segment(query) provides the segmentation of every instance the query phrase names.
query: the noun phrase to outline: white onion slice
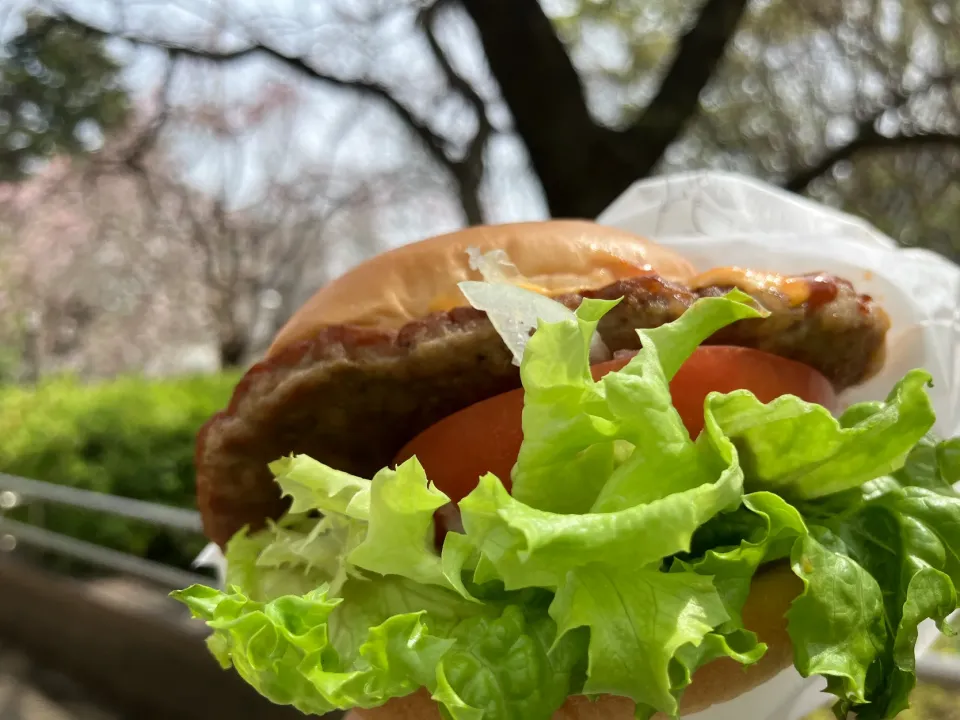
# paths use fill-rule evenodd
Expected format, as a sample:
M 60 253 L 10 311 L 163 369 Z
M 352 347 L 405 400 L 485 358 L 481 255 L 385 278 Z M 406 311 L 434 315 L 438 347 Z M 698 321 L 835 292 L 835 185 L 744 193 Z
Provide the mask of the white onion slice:
M 513 355 L 513 363 L 519 367 L 527 343 L 540 321 L 553 323 L 576 318 L 574 312 L 559 302 L 538 293 L 507 282 L 463 281 L 458 286 L 471 306 L 486 313 L 492 324 Z M 610 358 L 610 353 L 598 334 L 594 334 L 591 345 L 591 363 L 601 362 Z
M 483 280 L 488 282 L 520 283 L 527 282 L 525 278 L 503 249 L 495 249 L 482 254 L 477 248 L 469 247 L 467 251 L 470 268 L 480 273 Z
M 537 293 L 508 283 L 494 282 L 464 281 L 458 286 L 473 307 L 486 313 L 494 327 L 514 356 L 514 364 L 519 366 L 528 340 L 540 320 L 548 322 L 559 322 L 576 317 L 574 313 L 562 304 Z

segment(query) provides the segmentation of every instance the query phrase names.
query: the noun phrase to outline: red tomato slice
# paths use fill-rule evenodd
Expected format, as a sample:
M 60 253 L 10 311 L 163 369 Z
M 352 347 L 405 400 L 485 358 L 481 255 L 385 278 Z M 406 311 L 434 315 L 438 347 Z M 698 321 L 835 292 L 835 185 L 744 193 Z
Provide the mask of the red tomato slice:
M 517 389 L 474 404 L 434 424 L 407 444 L 395 458 L 398 463 L 416 455 L 432 481 L 455 502 L 466 496 L 476 485 L 480 476 L 491 471 L 509 488 L 511 470 L 517 458 L 522 440 L 521 416 L 523 405 L 523 390 Z M 765 403 L 783 395 L 791 394 L 834 410 L 837 405 L 836 394 L 828 380 L 816 370 L 804 364 L 754 349 L 725 346 L 701 346 L 678 371 L 670 385 L 673 402 L 692 438 L 703 429 L 703 403 L 711 391 L 728 392 L 739 389 L 749 390 Z M 622 358 L 593 366 L 592 373 L 595 379 L 623 367 L 630 358 Z

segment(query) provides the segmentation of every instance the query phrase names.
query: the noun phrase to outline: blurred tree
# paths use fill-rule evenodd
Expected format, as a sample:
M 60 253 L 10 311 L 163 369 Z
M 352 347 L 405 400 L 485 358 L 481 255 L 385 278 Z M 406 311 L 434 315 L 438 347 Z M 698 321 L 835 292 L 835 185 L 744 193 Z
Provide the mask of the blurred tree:
M 123 125 L 128 109 L 127 94 L 119 83 L 120 66 L 105 50 L 103 33 L 68 20 L 56 20 L 38 15 L 26 17 L 23 29 L 0 48 L 0 182 L 21 179 L 37 162 L 58 153 L 78 154 L 97 149 L 101 135 Z
M 15 350 L 16 358 L 0 357 L 0 372 L 32 383 L 49 374 L 69 370 L 85 376 L 106 376 L 133 370 L 166 372 L 218 365 L 226 369 L 250 363 L 309 292 L 305 273 L 311 273 L 310 283 L 322 283 L 315 270 L 329 268 L 332 254 L 356 239 L 366 254 L 379 250 L 375 232 L 358 239 L 349 222 L 352 212 L 368 213 L 376 178 L 335 171 L 325 166 L 290 164 L 291 115 L 300 103 L 296 88 L 268 81 L 240 98 L 214 91 L 223 79 L 217 66 L 196 68 L 194 58 L 179 58 L 169 63 L 158 88 L 106 140 L 99 152 L 83 158 L 60 156 L 19 183 L 0 183 L 0 347 Z M 171 89 L 179 68 L 189 81 L 171 101 Z M 336 239 L 326 237 L 333 227 Z
M 441 5 L 421 8 L 417 2 L 387 3 L 368 12 L 362 7 L 342 16 L 357 29 L 365 21 L 355 22 L 349 17 L 366 18 L 370 25 L 390 22 L 397 13 L 414 14 L 419 50 L 432 59 L 442 79 L 425 82 L 420 77 L 410 84 L 419 91 L 433 95 L 426 103 L 409 102 L 399 96 L 389 84 L 363 69 L 354 77 L 318 69 L 297 53 L 290 53 L 272 44 L 253 43 L 221 50 L 221 36 L 232 36 L 232 29 L 190 23 L 182 27 L 180 37 L 163 37 L 164 23 L 127 21 L 138 16 L 135 8 L 125 8 L 122 2 L 117 4 L 118 14 L 116 27 L 102 28 L 89 23 L 85 27 L 139 44 L 163 48 L 176 58 L 189 57 L 236 66 L 251 56 L 261 56 L 272 59 L 329 88 L 344 90 L 381 104 L 402 121 L 454 188 L 463 220 L 473 225 L 485 220 L 480 187 L 484 174 L 488 144 L 495 131 L 487 105 L 489 98 L 468 79 L 451 59 L 437 32 Z M 437 129 L 433 113 L 451 108 L 454 104 L 458 119 L 456 131 L 446 134 Z M 73 25 L 84 23 L 80 18 L 84 10 L 80 2 L 76 16 L 58 5 L 51 12 L 53 16 Z M 273 10 L 266 4 L 262 9 L 266 15 L 273 15 Z M 398 64 L 389 70 L 402 71 L 410 69 Z M 424 104 L 434 112 L 423 112 L 416 106 Z
M 553 216 L 593 216 L 637 178 L 667 169 L 711 165 L 758 174 L 790 188 L 836 199 L 830 189 L 836 167 L 849 174 L 881 153 L 922 152 L 952 163 L 960 133 L 956 100 L 960 55 L 956 0 L 851 0 L 691 0 L 674 2 L 622 0 L 456 0 L 331 3 L 286 15 L 265 6 L 252 9 L 222 0 L 215 25 L 201 36 L 175 28 L 145 32 L 120 13 L 107 32 L 226 64 L 257 55 L 270 58 L 327 87 L 351 91 L 382 105 L 399 119 L 454 182 L 466 221 L 477 222 L 485 217 L 477 192 L 491 138 L 514 132 L 522 141 Z M 407 49 L 407 63 L 393 62 L 398 44 Z M 397 40 L 404 27 L 412 41 Z M 853 194 L 840 203 L 856 207 Z M 428 64 L 431 72 L 414 74 Z
M 147 368 L 168 355 L 171 338 L 176 338 L 181 355 L 207 340 L 210 334 L 202 306 L 195 301 L 204 291 L 195 274 L 184 270 L 197 264 L 195 252 L 182 240 L 177 227 L 154 214 L 139 199 L 139 188 L 130 175 L 67 157 L 55 159 L 27 181 L 0 186 L 0 221 L 7 233 L 0 275 L 0 346 L 16 351 L 16 372 L 22 382 L 34 383 L 46 374 L 68 371 L 85 376 L 104 375 Z
M 917 0 L 831 2 L 827 0 L 768 0 L 749 4 L 722 61 L 700 95 L 699 107 L 682 133 L 658 161 L 656 172 L 711 166 L 752 174 L 859 214 L 905 244 L 922 244 L 954 258 L 960 257 L 960 235 L 950 219 L 960 213 L 960 34 L 956 31 L 960 4 Z M 610 127 L 627 127 L 643 115 L 659 88 L 677 50 L 673 41 L 696 21 L 696 4 L 583 0 L 566 4 L 566 12 L 554 17 L 560 36 L 570 48 L 592 107 Z
M 135 169 L 153 202 L 175 225 L 196 256 L 195 272 L 204 288 L 204 301 L 215 336 L 220 368 L 241 367 L 248 363 L 294 311 L 293 299 L 304 284 L 304 274 L 310 266 L 328 266 L 330 252 L 338 243 L 326 236 L 331 224 L 352 205 L 365 202 L 370 178 L 357 178 L 345 168 L 335 168 L 336 148 L 349 123 L 334 124 L 324 142 L 328 151 L 322 164 L 301 164 L 295 154 L 293 126 L 302 101 L 296 85 L 267 79 L 252 94 L 232 92 L 218 65 L 175 54 L 172 62 L 181 66 L 183 79 L 174 102 L 168 87 L 160 106 L 164 124 L 155 123 L 147 132 L 156 147 Z M 203 171 L 203 183 L 188 179 L 190 172 Z M 340 243 L 353 237 L 340 226 Z

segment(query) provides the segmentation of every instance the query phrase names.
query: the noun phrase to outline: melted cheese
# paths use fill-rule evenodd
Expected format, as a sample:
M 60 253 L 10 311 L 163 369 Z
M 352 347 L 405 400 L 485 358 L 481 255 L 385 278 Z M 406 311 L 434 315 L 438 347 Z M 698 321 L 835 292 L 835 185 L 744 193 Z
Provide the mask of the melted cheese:
M 744 269 L 737 267 L 722 267 L 712 269 L 698 275 L 690 280 L 689 287 L 694 290 L 710 286 L 731 286 L 736 287 L 748 293 L 776 292 L 785 297 L 791 306 L 798 306 L 808 301 L 811 294 L 810 279 L 801 277 L 791 277 L 778 274 Z
M 471 270 L 478 272 L 486 282 L 501 282 L 548 297 L 554 298 L 600 287 L 626 278 L 656 274 L 654 267 L 648 263 L 640 265 L 629 262 L 609 252 L 595 249 L 594 253 L 607 259 L 598 269 L 603 277 L 580 278 L 575 275 L 543 275 L 533 279 L 522 274 L 501 248 L 482 254 L 474 248 L 468 248 Z M 428 312 L 445 312 L 467 304 L 466 297 L 457 289 L 437 295 L 428 305 Z
M 793 308 L 810 301 L 811 283 L 809 278 L 786 276 L 776 273 L 751 270 L 732 266 L 715 268 L 695 276 L 686 283 L 690 289 L 696 290 L 711 286 L 728 287 L 736 287 L 750 294 L 775 292 L 783 296 Z M 554 297 L 570 293 L 580 292 L 587 288 L 581 286 L 561 287 L 547 287 L 525 279 L 510 279 L 510 284 L 544 295 Z M 460 291 L 435 298 L 430 305 L 430 312 L 448 311 L 468 304 Z M 635 269 L 637 275 L 649 274 L 655 270 L 649 266 Z
M 457 307 L 462 307 L 467 303 L 461 292 L 458 289 L 456 292 L 436 297 L 429 303 L 428 310 L 430 313 L 445 312 L 453 309 Z

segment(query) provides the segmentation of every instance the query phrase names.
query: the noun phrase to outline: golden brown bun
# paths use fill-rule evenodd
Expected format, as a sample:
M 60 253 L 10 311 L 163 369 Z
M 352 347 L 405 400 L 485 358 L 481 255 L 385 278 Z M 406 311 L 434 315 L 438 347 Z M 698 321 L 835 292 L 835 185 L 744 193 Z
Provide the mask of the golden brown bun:
M 785 615 L 790 603 L 802 591 L 802 583 L 784 563 L 762 569 L 755 577 L 743 613 L 745 626 L 756 633 L 769 647 L 764 657 L 755 665 L 745 669 L 731 659 L 721 659 L 705 666 L 695 673 L 693 682 L 682 697 L 681 712 L 683 716 L 702 711 L 715 704 L 731 700 L 770 679 L 793 662 L 792 648 L 787 633 Z M 573 696 L 553 716 L 553 720 L 633 720 L 633 702 L 621 697 L 605 696 L 593 703 L 582 696 Z M 441 720 L 439 712 L 426 691 L 391 701 L 384 706 L 371 710 L 355 710 L 344 720 Z
M 566 291 L 600 288 L 621 279 L 653 272 L 667 279 L 684 283 L 694 275 L 694 268 L 682 257 L 639 236 L 586 221 L 549 221 L 473 227 L 406 245 L 371 258 L 319 290 L 281 329 L 268 353 L 268 357 L 313 335 L 322 327 L 341 324 L 393 330 L 434 311 L 467 304 L 457 286 L 460 281 L 481 278 L 469 265 L 467 249 L 472 247 L 484 252 L 502 248 L 521 273 L 534 284 L 557 294 Z

